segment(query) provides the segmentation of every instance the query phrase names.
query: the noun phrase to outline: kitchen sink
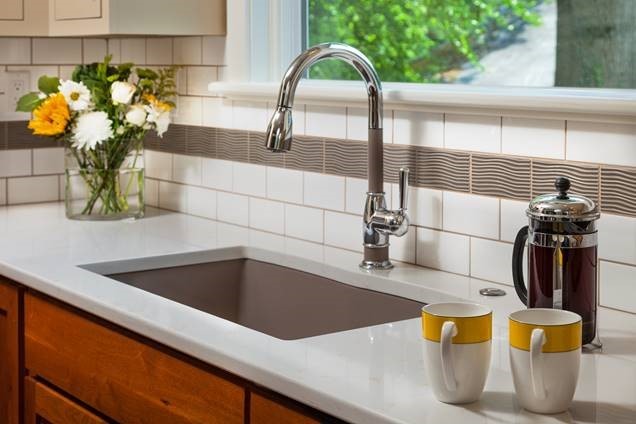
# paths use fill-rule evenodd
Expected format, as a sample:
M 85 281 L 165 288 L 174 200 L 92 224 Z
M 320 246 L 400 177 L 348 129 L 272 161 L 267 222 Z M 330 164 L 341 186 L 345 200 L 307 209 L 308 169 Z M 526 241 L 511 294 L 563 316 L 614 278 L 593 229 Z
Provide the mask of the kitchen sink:
M 392 295 L 352 286 L 338 281 L 298 269 L 249 258 L 243 257 L 206 262 L 112 273 L 114 266 L 88 266 L 84 267 L 113 279 L 280 339 L 292 340 L 413 318 L 420 316 L 422 303 Z

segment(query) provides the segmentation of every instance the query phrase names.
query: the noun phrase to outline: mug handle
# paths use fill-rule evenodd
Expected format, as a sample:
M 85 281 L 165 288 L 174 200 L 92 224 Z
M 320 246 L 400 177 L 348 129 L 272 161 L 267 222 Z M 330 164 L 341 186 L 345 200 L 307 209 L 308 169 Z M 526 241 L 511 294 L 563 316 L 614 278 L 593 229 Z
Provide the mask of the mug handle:
M 546 399 L 547 395 L 544 383 L 543 357 L 542 348 L 546 341 L 544 329 L 536 328 L 531 332 L 530 355 L 530 372 L 533 390 L 535 397 L 540 400 Z
M 518 232 L 514 242 L 512 260 L 512 273 L 515 290 L 523 304 L 527 306 L 528 304 L 528 294 L 525 282 L 523 276 L 523 254 L 528 234 L 528 226 L 524 226 Z
M 454 322 L 450 321 L 444 321 L 441 331 L 440 344 L 440 350 L 443 379 L 447 390 L 454 393 L 457 389 L 457 386 L 452 358 L 452 338 L 457 335 L 457 328 Z

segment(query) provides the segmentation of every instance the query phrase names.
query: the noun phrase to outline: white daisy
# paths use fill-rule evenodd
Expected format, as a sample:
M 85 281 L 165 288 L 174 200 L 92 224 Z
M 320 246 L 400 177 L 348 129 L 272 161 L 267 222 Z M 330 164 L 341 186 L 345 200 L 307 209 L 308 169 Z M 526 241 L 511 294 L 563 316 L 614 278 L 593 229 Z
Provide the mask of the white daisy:
M 76 111 L 82 111 L 87 109 L 90 103 L 91 98 L 89 89 L 85 86 L 83 82 L 78 83 L 71 80 L 65 80 L 60 83 L 58 90 L 64 95 L 65 99 L 71 110 Z
M 99 144 L 113 137 L 112 122 L 108 117 L 107 113 L 99 111 L 81 114 L 77 119 L 76 125 L 73 129 L 73 148 L 92 150 Z

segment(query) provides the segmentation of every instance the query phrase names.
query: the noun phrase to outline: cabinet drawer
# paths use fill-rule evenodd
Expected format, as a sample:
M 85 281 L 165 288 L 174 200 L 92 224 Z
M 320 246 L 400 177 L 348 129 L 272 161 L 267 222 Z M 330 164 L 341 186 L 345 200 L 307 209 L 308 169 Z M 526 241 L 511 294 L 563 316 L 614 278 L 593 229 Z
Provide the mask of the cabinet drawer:
M 55 6 L 54 11 L 56 20 L 88 19 L 100 18 L 102 14 L 102 7 L 101 0 L 55 0 Z
M 201 368 L 162 349 L 140 341 L 134 336 L 85 316 L 57 303 L 52 302 L 28 293 L 25 297 L 25 365 L 31 375 L 37 375 L 107 416 L 119 422 L 139 424 L 179 423 L 242 423 L 244 419 L 245 389 L 221 376 Z
M 43 422 L 53 424 L 110 424 L 105 420 L 79 405 L 68 399 L 54 390 L 31 378 L 25 378 L 25 424 L 37 424 Z
M 250 424 L 319 424 L 319 421 L 293 409 L 291 409 L 282 404 L 255 393 L 251 393 L 250 400 Z

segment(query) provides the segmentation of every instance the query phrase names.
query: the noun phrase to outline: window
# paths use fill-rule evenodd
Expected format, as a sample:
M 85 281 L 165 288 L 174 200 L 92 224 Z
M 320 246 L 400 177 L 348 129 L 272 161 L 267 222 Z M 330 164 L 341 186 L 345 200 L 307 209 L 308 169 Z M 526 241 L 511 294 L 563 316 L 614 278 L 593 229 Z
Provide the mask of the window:
M 636 88 L 636 0 L 627 0 L 307 0 L 305 19 L 308 46 L 327 41 L 339 41 L 355 46 L 371 59 L 383 81 L 462 84 L 495 86 Z M 335 61 L 327 61 L 312 67 L 308 77 L 318 79 L 359 79 L 353 69 Z

